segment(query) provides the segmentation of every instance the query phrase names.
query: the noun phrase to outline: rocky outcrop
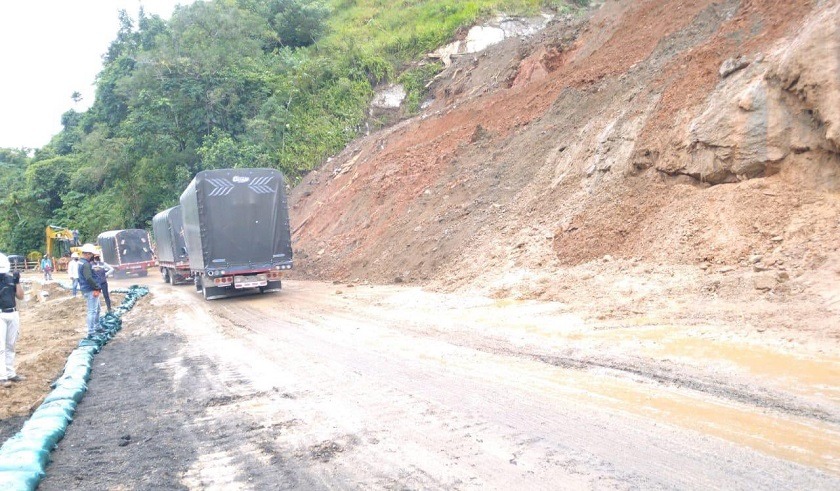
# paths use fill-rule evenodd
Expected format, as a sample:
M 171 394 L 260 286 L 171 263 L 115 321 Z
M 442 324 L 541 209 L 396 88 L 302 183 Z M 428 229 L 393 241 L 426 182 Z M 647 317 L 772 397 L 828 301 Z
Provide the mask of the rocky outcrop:
M 702 112 L 690 121 L 676 158 L 664 159 L 656 164 L 657 169 L 670 174 L 685 174 L 712 184 L 731 182 L 770 175 L 780 171 L 783 165 L 795 165 L 804 161 L 830 167 L 837 167 L 840 150 L 840 6 L 822 11 L 809 19 L 796 38 L 765 58 L 760 55 L 751 60 L 741 57 L 727 60 L 720 68 L 721 80 Z M 831 185 L 840 187 L 840 181 Z
M 798 37 L 781 54 L 780 61 L 768 72 L 768 78 L 779 82 L 782 89 L 793 94 L 799 99 L 806 110 L 811 111 L 823 130 L 823 135 L 831 150 L 840 153 L 840 5 L 818 13 L 812 22 L 808 23 Z

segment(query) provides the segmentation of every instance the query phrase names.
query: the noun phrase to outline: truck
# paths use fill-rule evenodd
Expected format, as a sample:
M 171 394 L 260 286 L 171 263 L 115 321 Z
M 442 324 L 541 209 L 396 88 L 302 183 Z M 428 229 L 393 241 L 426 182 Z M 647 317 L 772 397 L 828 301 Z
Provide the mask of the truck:
M 158 263 L 164 281 L 173 285 L 187 283 L 192 283 L 192 279 L 184 235 L 182 217 L 181 205 L 175 205 L 155 215 L 152 221 L 152 229 L 155 240 Z
M 97 238 L 97 244 L 101 249 L 102 259 L 115 269 L 114 276 L 125 276 L 132 274 L 139 276 L 146 276 L 149 268 L 155 265 L 155 260 L 148 231 L 141 229 L 123 229 L 103 232 Z
M 293 268 L 293 256 L 285 179 L 282 173 L 274 169 L 256 168 L 207 170 L 199 172 L 180 196 L 185 241 L 190 269 L 196 290 L 209 300 L 239 295 L 250 292 L 275 292 L 281 289 L 283 272 Z

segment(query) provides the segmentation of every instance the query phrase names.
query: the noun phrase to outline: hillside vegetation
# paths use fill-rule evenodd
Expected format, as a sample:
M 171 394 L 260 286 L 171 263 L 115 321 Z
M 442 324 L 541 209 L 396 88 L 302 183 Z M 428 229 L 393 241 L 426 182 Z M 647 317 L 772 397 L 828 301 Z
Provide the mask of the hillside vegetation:
M 305 0 L 212 0 L 177 8 L 168 22 L 140 11 L 135 19 L 125 12 L 120 15 L 118 36 L 105 50 L 103 70 L 98 74 L 95 100 L 87 111 L 68 110 L 62 117 L 63 130 L 30 158 L 23 150 L 7 149 L 0 154 L 4 195 L 0 203 L 0 250 L 22 253 L 43 248 L 43 230 L 47 223 L 78 229 L 87 240 L 110 228 L 146 227 L 156 212 L 175 203 L 181 191 L 196 172 L 206 169 L 232 167 L 268 167 L 281 169 L 294 181 L 355 138 L 367 116 L 366 110 L 377 85 L 402 79 L 407 85 L 410 99 L 418 102 L 428 80 L 442 68 L 423 56 L 478 20 L 502 12 L 535 14 L 540 8 L 571 9 L 564 2 L 531 0 L 415 1 L 346 0 L 313 1 Z

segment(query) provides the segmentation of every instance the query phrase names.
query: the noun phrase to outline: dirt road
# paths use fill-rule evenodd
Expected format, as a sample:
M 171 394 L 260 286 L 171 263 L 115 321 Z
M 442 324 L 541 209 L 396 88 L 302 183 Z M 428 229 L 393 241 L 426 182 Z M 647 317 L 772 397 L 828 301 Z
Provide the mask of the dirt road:
M 672 489 L 837 489 L 840 484 L 840 364 L 835 351 L 769 337 L 759 344 L 724 322 L 649 318 L 613 323 L 589 319 L 567 304 L 452 296 L 405 286 L 369 286 L 287 281 L 279 294 L 206 302 L 190 287 L 155 284 L 151 277 L 152 291 L 125 319 L 125 329 L 97 356 L 89 389 L 39 489 L 254 489 L 309 488 Z

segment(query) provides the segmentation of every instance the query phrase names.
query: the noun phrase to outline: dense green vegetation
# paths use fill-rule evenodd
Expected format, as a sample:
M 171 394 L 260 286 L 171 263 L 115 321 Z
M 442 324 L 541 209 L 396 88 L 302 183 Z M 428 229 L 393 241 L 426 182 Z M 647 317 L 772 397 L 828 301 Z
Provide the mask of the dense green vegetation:
M 181 191 L 196 172 L 204 169 L 230 167 L 269 167 L 281 169 L 293 181 L 347 144 L 359 131 L 376 84 L 400 80 L 409 90 L 408 107 L 417 110 L 424 86 L 440 67 L 423 60 L 426 53 L 449 41 L 458 30 L 497 13 L 534 14 L 541 8 L 567 8 L 565 1 L 527 0 L 211 0 L 177 8 L 168 22 L 140 11 L 135 20 L 123 11 L 119 19 L 119 33 L 107 49 L 102 70 L 98 75 L 95 101 L 86 112 L 67 111 L 62 117 L 63 130 L 31 157 L 19 150 L 0 150 L 0 250 L 17 253 L 43 249 L 43 229 L 48 223 L 80 230 L 84 240 L 93 240 L 99 232 L 111 229 L 148 226 L 154 213 L 177 203 Z

